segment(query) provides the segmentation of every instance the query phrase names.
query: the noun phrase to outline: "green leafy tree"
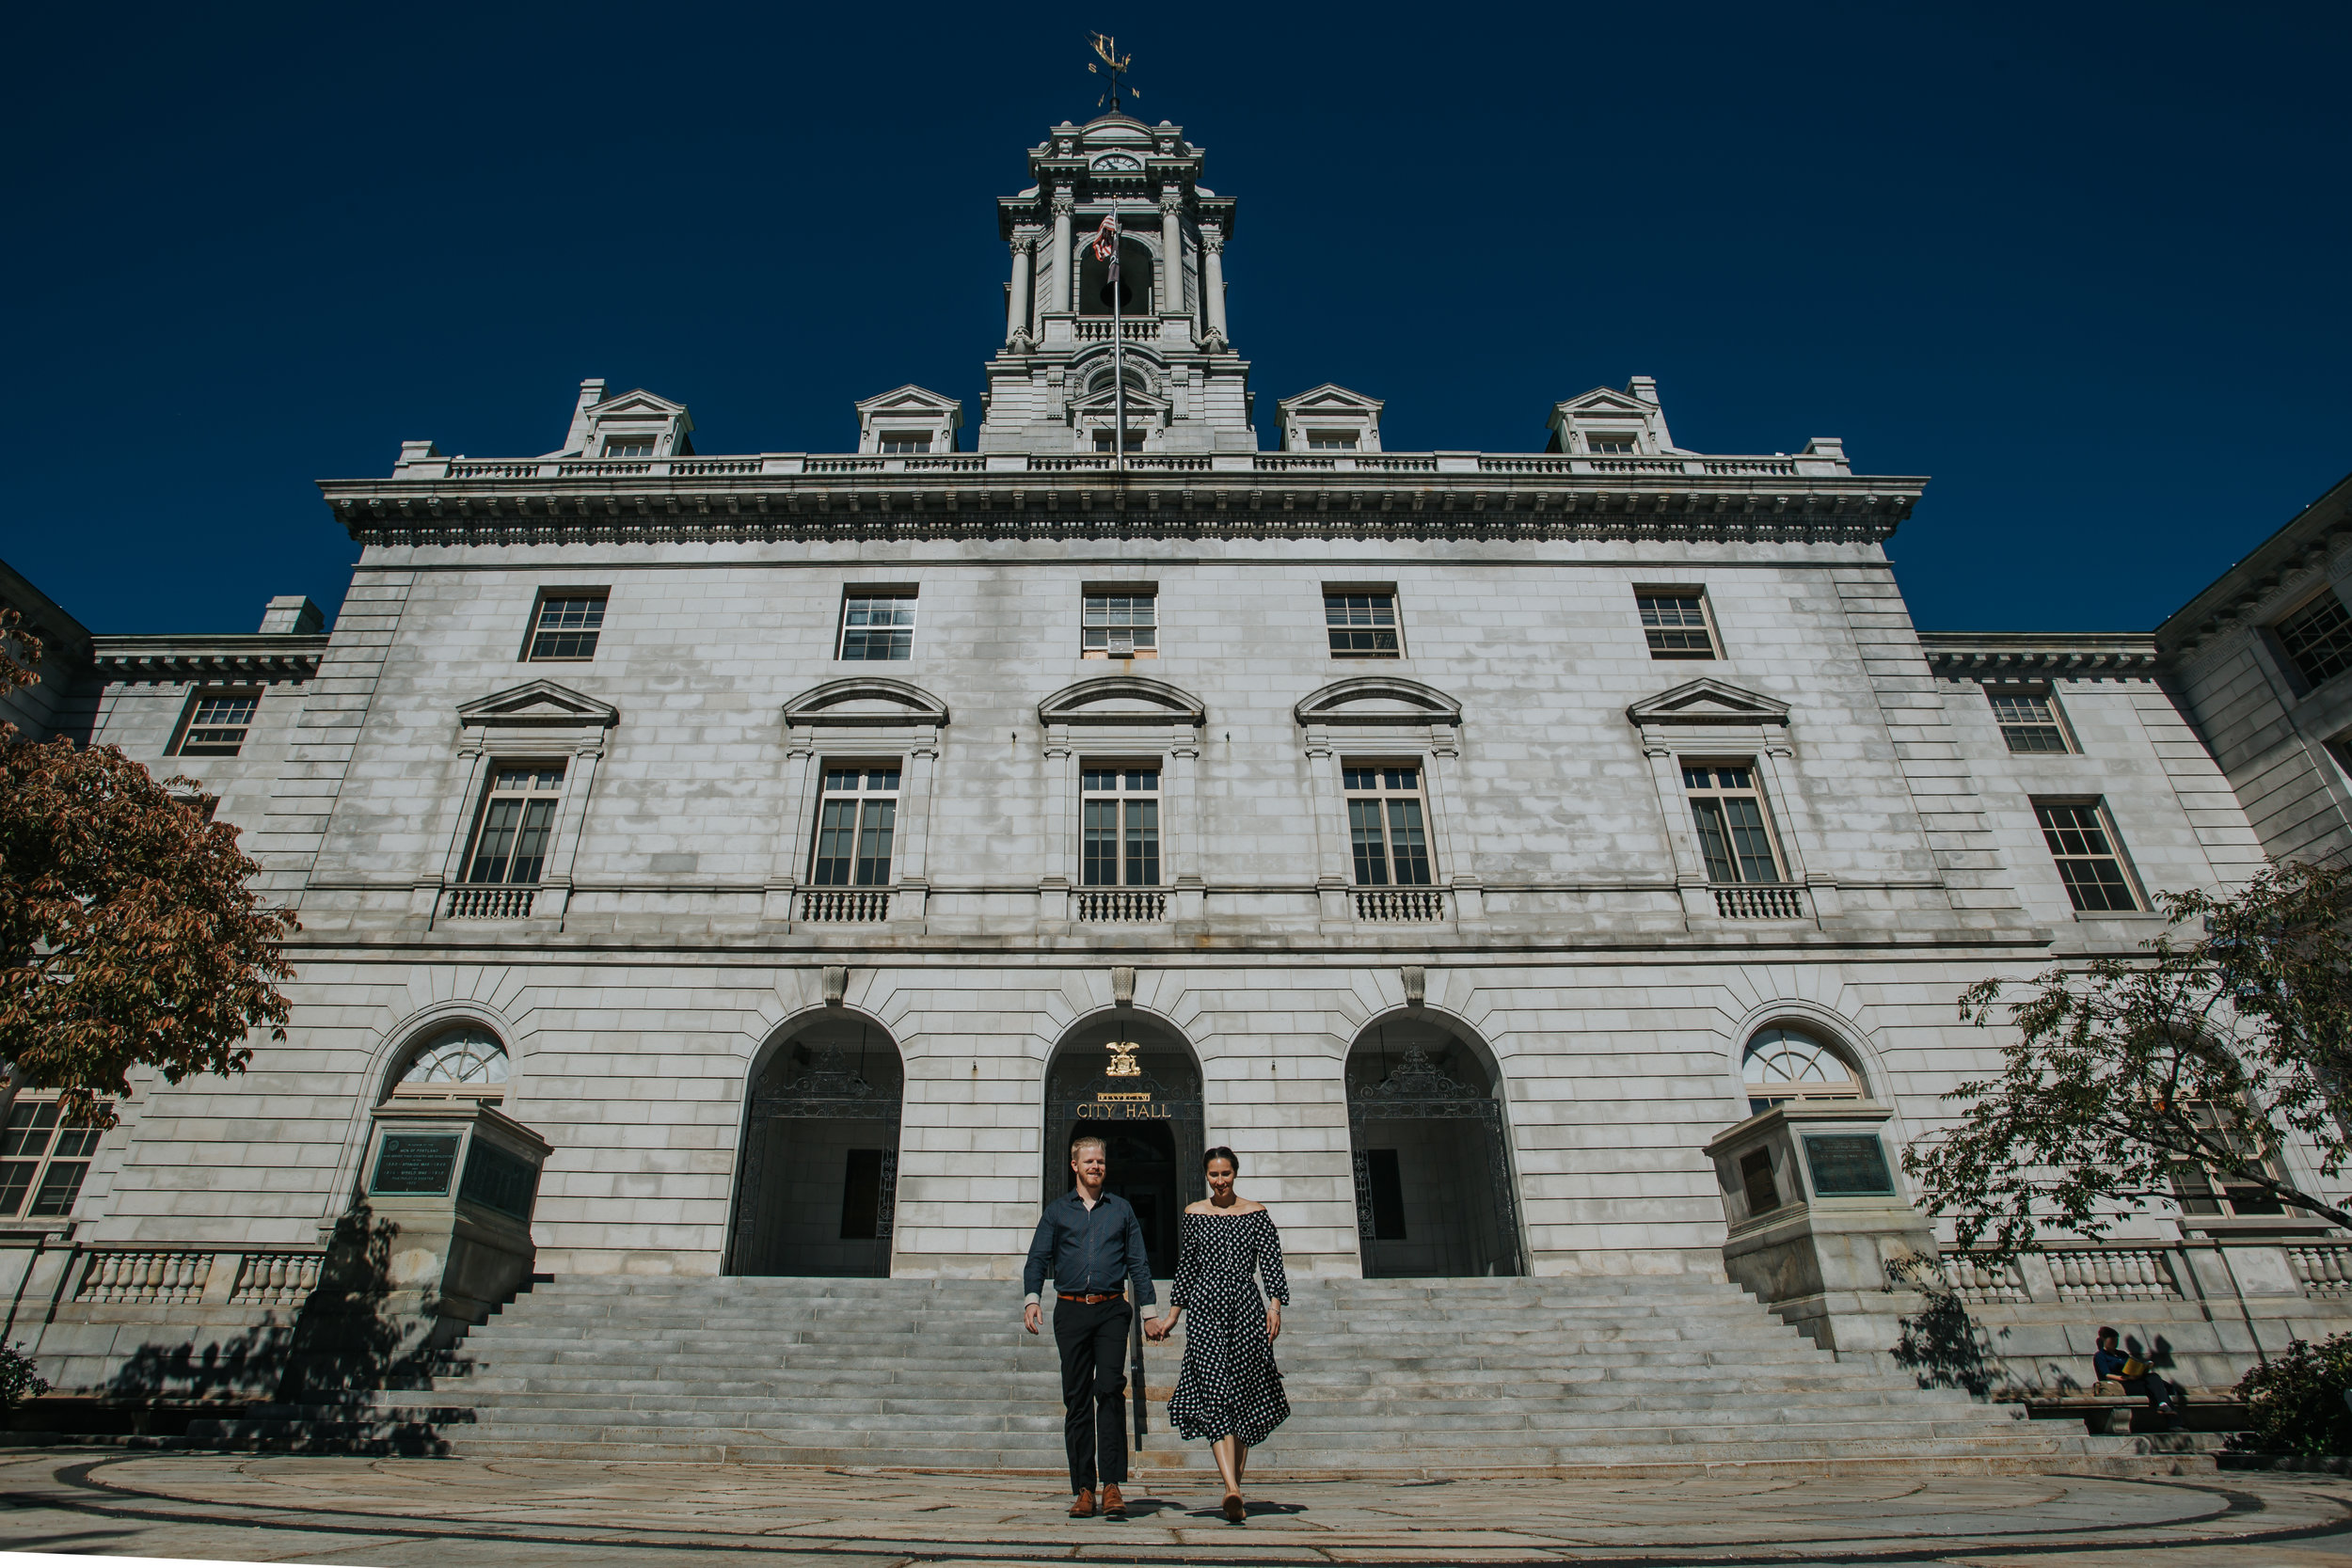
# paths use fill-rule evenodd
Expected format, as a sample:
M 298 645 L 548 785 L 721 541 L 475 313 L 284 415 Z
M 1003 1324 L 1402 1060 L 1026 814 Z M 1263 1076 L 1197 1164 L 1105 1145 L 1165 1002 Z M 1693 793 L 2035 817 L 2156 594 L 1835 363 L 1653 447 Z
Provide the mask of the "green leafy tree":
M 2262 1452 L 2317 1455 L 2352 1453 L 2352 1406 L 2346 1403 L 2352 1389 L 2352 1335 L 2337 1335 L 2313 1345 L 2298 1338 L 2243 1375 L 2234 1392 L 2248 1406 L 2248 1431 L 2233 1440 L 2232 1447 Z
M 2283 1148 L 2297 1133 L 2318 1148 L 2321 1173 L 2332 1178 L 2346 1163 L 2347 1085 L 2352 1085 L 2352 870 L 2287 863 L 2266 869 L 2229 896 L 2199 892 L 2160 895 L 2169 928 L 2145 944 L 2147 956 L 2054 967 L 2022 986 L 2022 998 L 2001 1006 L 2018 982 L 1989 978 L 1963 993 L 1962 1019 L 1980 1026 L 2007 1021 L 2017 1029 L 1998 1076 L 1965 1083 L 1946 1098 L 1967 1104 L 1961 1122 L 1941 1140 L 1915 1145 L 1903 1157 L 1931 1214 L 1951 1216 L 1962 1246 L 1989 1243 L 1994 1257 L 2010 1258 L 2048 1227 L 2093 1238 L 2149 1204 L 2176 1205 L 2178 1184 L 2202 1181 L 2352 1227 L 2352 1212 L 2290 1179 Z
M 277 984 L 293 976 L 280 944 L 298 926 L 291 911 L 268 906 L 246 885 L 260 868 L 239 849 L 235 828 L 209 820 L 192 780 L 157 781 L 114 747 L 80 748 L 65 737 L 34 743 L 0 722 L 0 1055 L 17 1086 L 59 1091 L 67 1120 L 109 1127 L 134 1066 L 151 1066 L 174 1084 L 194 1073 L 240 1071 L 251 1054 L 244 1042 L 260 1028 L 282 1040 L 289 1007 Z M 22 689 L 37 681 L 41 646 L 13 610 L 0 610 L 0 689 Z

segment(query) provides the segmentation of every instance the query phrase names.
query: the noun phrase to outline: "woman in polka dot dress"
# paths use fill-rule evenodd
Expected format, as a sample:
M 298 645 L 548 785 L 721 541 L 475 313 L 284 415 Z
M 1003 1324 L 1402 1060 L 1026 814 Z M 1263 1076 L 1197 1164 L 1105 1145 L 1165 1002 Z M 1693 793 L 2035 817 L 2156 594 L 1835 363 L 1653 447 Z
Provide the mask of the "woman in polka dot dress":
M 1181 1255 L 1168 1312 L 1148 1330 L 1153 1338 L 1165 1338 L 1187 1309 L 1192 1315 L 1180 1373 L 1168 1408 L 1170 1419 L 1184 1438 L 1209 1440 L 1227 1492 L 1222 1506 L 1228 1521 L 1240 1525 L 1247 1517 L 1240 1489 L 1249 1449 L 1263 1441 L 1290 1413 L 1272 1351 L 1288 1294 L 1279 1234 L 1264 1207 L 1235 1195 L 1238 1161 L 1230 1148 L 1210 1148 L 1203 1162 L 1210 1198 L 1188 1207 L 1183 1217 Z

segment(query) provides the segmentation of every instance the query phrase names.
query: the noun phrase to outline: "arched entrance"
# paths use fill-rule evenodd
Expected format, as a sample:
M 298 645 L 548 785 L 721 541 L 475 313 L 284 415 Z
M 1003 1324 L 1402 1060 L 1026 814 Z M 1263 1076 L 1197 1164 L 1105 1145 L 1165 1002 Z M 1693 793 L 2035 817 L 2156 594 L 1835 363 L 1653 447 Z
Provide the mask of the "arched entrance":
M 1178 1258 L 1179 1215 L 1185 1205 L 1207 1196 L 1200 1166 L 1205 1145 L 1200 1075 L 1190 1048 L 1180 1035 L 1144 1017 L 1124 1013 L 1083 1023 L 1061 1043 L 1048 1066 L 1045 1108 L 1043 1193 L 1048 1202 L 1070 1190 L 1075 1180 L 1069 1167 L 1069 1144 L 1083 1132 L 1104 1136 L 1108 1159 L 1106 1189 L 1126 1198 L 1137 1211 L 1155 1278 L 1172 1277 Z
M 1366 1277 L 1447 1277 L 1519 1275 L 1522 1267 L 1502 1109 L 1486 1051 L 1432 1020 L 1402 1017 L 1372 1025 L 1353 1044 L 1345 1069 L 1362 1267 Z
M 728 1274 L 885 1277 L 889 1274 L 903 1081 L 898 1049 L 887 1032 L 861 1018 L 827 1017 L 794 1029 L 771 1053 L 753 1088 L 737 1188 Z

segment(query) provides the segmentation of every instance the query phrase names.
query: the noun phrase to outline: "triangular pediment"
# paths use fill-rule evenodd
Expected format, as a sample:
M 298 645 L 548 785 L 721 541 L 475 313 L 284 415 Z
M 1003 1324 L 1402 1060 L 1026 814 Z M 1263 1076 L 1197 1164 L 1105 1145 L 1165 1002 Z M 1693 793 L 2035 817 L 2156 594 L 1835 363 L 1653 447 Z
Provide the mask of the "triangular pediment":
M 1117 676 L 1087 681 L 1063 689 L 1041 702 L 1038 712 L 1044 724 L 1130 723 L 1182 723 L 1197 727 L 1206 722 L 1205 707 L 1199 699 L 1168 684 L 1137 676 Z
M 1702 723 L 1788 724 L 1790 706 L 1768 696 L 1708 678 L 1701 678 L 1629 705 L 1627 713 L 1633 723 L 1682 724 Z
M 522 724 L 612 727 L 618 722 L 618 708 L 547 680 L 536 680 L 458 706 L 461 725 Z
M 1636 417 L 1645 416 L 1653 411 L 1650 405 L 1619 389 L 1598 387 L 1557 405 L 1560 411 L 1580 414 L 1619 414 Z
M 591 406 L 586 413 L 599 420 L 628 416 L 668 417 L 686 413 L 686 405 L 659 396 L 641 388 L 613 396 Z
M 1439 689 L 1395 676 L 1359 676 L 1335 682 L 1317 690 L 1295 705 L 1295 718 L 1300 725 L 1364 723 L 1460 724 L 1461 704 Z
M 938 697 L 908 683 L 876 677 L 851 677 L 826 683 L 801 693 L 784 705 L 787 724 L 944 725 L 950 720 L 947 707 Z
M 1376 415 L 1384 406 L 1384 400 L 1375 399 L 1334 384 L 1327 383 L 1279 402 L 1278 407 L 1285 414 L 1336 414 L 1341 413 Z
M 1131 421 L 1139 414 L 1157 414 L 1172 406 L 1168 399 L 1131 386 L 1126 390 L 1125 406 Z M 1106 385 L 1099 389 L 1086 393 L 1073 400 L 1073 408 L 1083 413 L 1115 414 L 1116 388 Z
M 961 403 L 915 385 L 908 384 L 856 403 L 853 407 L 862 415 L 901 415 L 917 412 L 944 416 L 961 411 Z

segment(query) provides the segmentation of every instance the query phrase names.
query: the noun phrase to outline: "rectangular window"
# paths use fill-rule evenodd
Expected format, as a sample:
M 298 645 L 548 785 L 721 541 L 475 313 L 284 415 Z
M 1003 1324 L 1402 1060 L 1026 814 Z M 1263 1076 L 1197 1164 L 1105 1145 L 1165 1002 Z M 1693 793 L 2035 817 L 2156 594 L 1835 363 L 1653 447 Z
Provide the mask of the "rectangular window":
M 1366 1151 L 1375 1241 L 1403 1241 L 1407 1239 L 1399 1151 L 1392 1148 L 1374 1148 Z
M 602 591 L 588 592 L 543 590 L 529 641 L 527 658 L 532 661 L 591 660 L 596 653 L 607 607 L 607 594 Z
M 625 458 L 649 458 L 654 455 L 656 437 L 648 434 L 612 435 L 606 438 L 603 454 L 607 459 Z
M 1128 886 L 1155 888 L 1160 882 L 1158 768 L 1095 766 L 1084 770 L 1082 785 L 1081 885 L 1092 887 Z
M 1128 451 L 1139 451 L 1145 449 L 1145 432 L 1130 428 L 1125 434 L 1124 449 Z M 1109 452 L 1113 446 L 1113 433 L 1109 428 L 1096 430 L 1093 435 L 1095 451 Z
M 897 594 L 852 590 L 845 594 L 839 657 L 843 660 L 910 660 L 915 621 L 916 598 L 913 594 Z
M 2189 1215 L 2283 1215 L 2289 1211 L 2274 1195 L 2233 1173 L 2208 1169 L 2200 1164 L 2183 1161 L 2169 1164 L 2169 1179 L 2183 1212 Z M 2189 1102 L 2184 1107 L 2198 1127 L 2229 1145 L 2240 1158 L 2276 1179 L 2276 1164 L 2263 1158 L 2240 1132 L 2222 1133 L 2222 1119 L 2216 1106 L 2208 1102 Z
M 1719 655 L 1708 611 L 1705 592 L 1696 588 L 1636 588 L 1637 607 L 1652 659 L 1714 659 Z
M 2306 684 L 2314 687 L 2352 666 L 2352 618 L 2336 594 L 2331 589 L 2278 623 L 2273 629 L 2280 644 Z
M 890 883 L 899 768 L 891 765 L 865 766 L 846 765 L 828 768 L 824 776 L 811 874 L 814 885 L 829 887 L 887 887 Z
M 1355 451 L 1359 442 L 1359 433 L 1349 430 L 1311 430 L 1306 434 L 1309 451 Z
M 1394 591 L 1335 591 L 1326 589 L 1325 605 L 1330 653 L 1337 657 L 1400 657 L 1402 652 Z
M 2057 711 L 2054 698 L 2045 693 L 1988 691 L 1987 695 L 2009 751 L 2013 753 L 2066 753 L 2074 750 Z
M 1584 438 L 1587 451 L 1594 454 L 1615 455 L 1629 455 L 1638 452 L 1638 441 L 1636 436 L 1629 433 L 1586 432 Z
M 931 449 L 931 435 L 928 432 L 884 432 L 881 438 L 881 451 L 885 454 L 916 454 L 929 453 Z
M 1082 608 L 1082 657 L 1097 658 L 1156 657 L 1156 600 L 1153 589 L 1138 589 L 1121 593 L 1084 594 Z
M 535 885 L 542 876 L 564 776 L 561 764 L 521 764 L 497 766 L 485 800 L 472 849 L 467 858 L 467 882 Z
M 60 1106 L 56 1101 L 21 1098 L 9 1110 L 4 1130 L 0 1130 L 0 1218 L 66 1218 L 77 1198 L 102 1134 L 98 1129 L 60 1126 Z
M 1426 833 L 1420 773 L 1418 766 L 1344 765 L 1343 771 L 1356 881 L 1359 886 L 1426 886 L 1434 881 Z
M 175 754 L 236 756 L 246 740 L 258 708 L 258 693 L 199 690 L 192 694 L 183 719 L 181 737 L 174 751 Z
M 876 1240 L 879 1234 L 884 1150 L 878 1148 L 855 1148 L 847 1151 L 843 1202 L 839 1236 L 843 1240 Z
M 1709 882 L 1717 883 L 1776 883 L 1784 880 L 1752 765 L 1684 764 L 1683 776 Z
M 2132 911 L 2140 908 L 2123 869 L 2117 844 L 2101 800 L 2034 801 L 2037 817 L 2074 908 L 2080 912 Z

